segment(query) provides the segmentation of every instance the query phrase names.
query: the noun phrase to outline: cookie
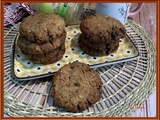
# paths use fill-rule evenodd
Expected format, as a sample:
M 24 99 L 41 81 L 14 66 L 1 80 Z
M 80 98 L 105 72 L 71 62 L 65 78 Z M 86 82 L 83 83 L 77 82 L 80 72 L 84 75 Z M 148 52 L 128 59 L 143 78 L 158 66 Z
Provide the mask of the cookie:
M 55 39 L 59 36 L 61 36 L 64 31 L 65 27 L 65 23 L 63 19 L 58 15 L 57 14 L 41 13 L 36 13 L 38 14 L 31 15 L 24 19 L 22 21 L 20 25 L 19 31 L 21 35 L 22 36 L 31 42 L 42 43 L 48 42 Z
M 100 50 L 99 50 L 92 48 L 84 43 L 83 40 L 82 41 L 79 37 L 78 42 L 80 48 L 83 52 L 92 56 L 104 56 L 108 55 L 117 51 L 119 46 L 119 41 L 113 42 L 108 46 L 107 47 L 106 49 Z
M 102 88 L 102 82 L 98 74 L 87 65 L 84 63 L 77 62 L 73 62 L 63 66 L 64 67 L 60 68 L 58 72 L 53 76 L 52 83 L 53 87 L 52 94 L 54 103 L 55 103 L 61 107 L 65 108 L 67 111 L 76 112 L 80 112 L 86 109 L 90 106 L 91 106 L 95 103 L 101 98 Z
M 107 42 L 109 40 L 113 40 L 118 39 L 124 37 L 126 30 L 124 26 L 121 22 L 114 18 L 106 15 L 100 14 L 94 14 L 96 15 L 92 15 L 88 17 L 83 21 L 82 21 L 80 25 L 80 29 L 83 35 L 89 38 L 91 38 L 89 39 L 93 41 L 92 42 L 100 43 L 101 42 Z
M 48 64 L 56 62 L 60 60 L 63 56 L 65 52 L 65 44 L 62 44 L 62 45 L 55 49 L 51 51 L 45 52 L 47 53 L 39 54 L 30 54 L 25 51 L 21 50 L 21 52 L 25 55 L 31 60 L 35 63 L 37 64 L 38 63 L 44 64 Z
M 114 45 L 119 43 L 119 40 L 109 40 L 105 43 L 106 42 L 102 43 L 98 43 L 92 42 L 88 39 L 90 38 L 85 37 L 82 33 L 79 37 L 79 39 L 81 39 L 85 44 L 94 49 L 99 50 L 105 50 L 111 46 L 114 47 Z
M 51 64 L 57 62 L 63 58 L 63 53 L 62 52 L 56 55 L 56 57 L 54 56 L 55 57 L 51 57 L 44 59 L 31 59 L 33 63 L 34 62 L 36 64 Z
M 48 42 L 41 44 L 43 43 L 39 44 L 41 43 L 32 43 L 30 42 L 26 39 L 20 35 L 18 39 L 17 44 L 21 50 L 25 51 L 30 54 L 41 54 L 52 50 L 57 48 L 61 45 L 64 44 L 66 36 L 66 32 L 64 31 L 62 35 L 55 39 Z

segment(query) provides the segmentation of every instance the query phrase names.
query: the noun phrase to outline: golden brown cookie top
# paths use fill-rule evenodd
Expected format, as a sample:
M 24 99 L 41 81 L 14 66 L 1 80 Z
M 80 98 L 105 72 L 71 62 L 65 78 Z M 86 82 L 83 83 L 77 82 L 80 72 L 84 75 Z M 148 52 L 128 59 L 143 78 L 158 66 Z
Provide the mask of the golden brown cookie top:
M 98 74 L 87 65 L 84 63 L 76 62 L 72 62 L 74 63 L 70 63 L 62 67 L 54 76 L 52 82 L 53 86 L 53 90 L 52 94 L 54 102 L 58 104 L 60 106 L 64 108 L 68 111 L 77 112 L 84 110 L 98 101 L 101 97 L 102 86 L 102 82 Z
M 65 23 L 63 19 L 58 15 L 57 14 L 41 13 L 36 13 L 38 14 L 31 15 L 26 18 L 21 22 L 19 31 L 21 35 L 27 39 L 31 42 L 43 43 L 56 38 L 56 37 L 61 35 L 63 32 L 65 28 Z
M 83 21 L 82 21 L 80 25 L 80 29 L 82 32 L 84 34 L 92 37 L 93 36 L 97 36 L 109 38 L 107 37 L 111 36 L 112 38 L 110 39 L 114 39 L 113 37 L 116 36 L 120 36 L 124 34 L 125 34 L 126 31 L 124 26 L 121 22 L 114 18 L 106 15 L 100 14 L 94 14 L 96 15 L 92 15 L 88 17 Z

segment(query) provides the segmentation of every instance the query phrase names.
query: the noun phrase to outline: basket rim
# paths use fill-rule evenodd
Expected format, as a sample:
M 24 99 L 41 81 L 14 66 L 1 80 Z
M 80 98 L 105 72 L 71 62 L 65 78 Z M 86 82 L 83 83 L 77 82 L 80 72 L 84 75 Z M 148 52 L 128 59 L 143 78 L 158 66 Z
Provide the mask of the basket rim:
M 106 116 L 106 113 L 112 112 L 114 111 L 122 110 L 122 112 L 123 113 L 116 114 L 115 112 L 115 116 L 126 116 L 130 114 L 130 113 L 135 110 L 130 109 L 125 106 L 124 105 L 124 109 L 126 108 L 126 110 L 123 110 L 122 109 L 121 105 L 128 100 L 131 95 L 134 97 L 136 96 L 136 92 L 142 91 L 141 92 L 143 96 L 139 99 L 138 98 L 134 98 L 138 101 L 138 105 L 139 104 L 143 103 L 156 88 L 155 84 L 156 82 L 156 70 L 154 64 L 155 66 L 155 60 L 156 52 L 155 45 L 151 40 L 147 33 L 145 32 L 144 28 L 139 25 L 132 20 L 128 20 L 126 25 L 129 25 L 132 29 L 136 31 L 136 33 L 140 35 L 146 47 L 146 50 L 150 52 L 148 53 L 147 54 L 147 58 L 153 58 L 147 60 L 147 64 L 150 66 L 148 67 L 147 65 L 147 70 L 146 71 L 147 73 L 144 75 L 145 82 L 142 82 L 137 86 L 140 88 L 134 88 L 131 93 L 125 96 L 125 98 L 120 100 L 120 101 L 109 108 L 107 110 L 105 109 L 97 113 L 89 113 L 85 115 L 83 114 L 78 113 L 74 114 L 69 112 L 63 113 L 66 114 L 69 116 L 90 116 L 90 117 L 97 116 Z M 16 116 L 20 114 L 16 113 L 16 110 L 14 114 L 13 111 L 10 109 L 13 109 L 13 106 L 16 107 L 11 103 L 14 102 L 16 106 L 17 104 L 21 107 L 26 107 L 25 109 L 26 111 L 27 107 L 30 109 L 32 109 L 32 112 L 41 113 L 43 113 L 44 116 L 50 116 L 54 115 L 49 112 L 45 114 L 44 112 L 48 112 L 47 111 L 45 107 L 37 107 L 35 110 L 34 107 L 36 107 L 25 103 L 22 101 L 21 101 L 14 96 L 10 94 L 5 90 L 4 91 L 4 98 L 5 98 L 4 102 L 5 112 L 12 116 Z M 148 82 L 153 83 L 149 85 L 145 85 L 148 86 L 144 88 L 144 83 L 146 83 L 147 81 Z M 62 114 L 60 113 L 54 113 L 55 115 L 59 116 Z M 149 76 L 150 80 L 150 82 L 148 79 Z M 117 110 L 116 110 L 117 108 L 121 108 Z M 142 34 L 144 35 L 142 37 L 141 33 Z M 152 69 L 148 68 L 151 67 L 152 67 Z M 25 114 L 28 115 L 29 115 L 29 113 Z M 148 73 L 150 73 L 151 74 L 147 74 Z M 15 108 L 14 108 L 15 110 L 17 109 Z M 128 63 L 123 63 L 126 64 Z M 40 112 L 37 112 L 38 111 Z

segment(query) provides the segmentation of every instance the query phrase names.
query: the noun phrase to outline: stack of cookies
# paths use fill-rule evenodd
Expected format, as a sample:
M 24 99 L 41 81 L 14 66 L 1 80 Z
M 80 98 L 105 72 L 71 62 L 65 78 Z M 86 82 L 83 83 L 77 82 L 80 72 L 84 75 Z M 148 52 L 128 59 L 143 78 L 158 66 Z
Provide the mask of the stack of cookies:
M 63 56 L 65 52 L 65 41 L 66 37 L 65 24 L 64 20 L 59 16 L 55 14 L 49 14 L 39 13 L 37 14 L 28 16 L 28 17 L 24 19 L 20 25 L 20 26 L 19 30 L 20 34 L 19 38 L 17 42 L 18 45 L 21 50 L 21 52 L 25 55 L 36 64 L 50 64 L 59 61 Z
M 88 17 L 83 21 L 82 21 L 80 25 L 80 29 L 82 33 L 79 38 L 79 41 L 78 41 L 80 49 L 83 51 L 88 54 L 92 56 L 103 56 L 108 55 L 117 51 L 119 46 L 119 39 L 124 37 L 125 35 L 126 30 L 122 23 L 112 17 L 101 14 L 96 14 Z

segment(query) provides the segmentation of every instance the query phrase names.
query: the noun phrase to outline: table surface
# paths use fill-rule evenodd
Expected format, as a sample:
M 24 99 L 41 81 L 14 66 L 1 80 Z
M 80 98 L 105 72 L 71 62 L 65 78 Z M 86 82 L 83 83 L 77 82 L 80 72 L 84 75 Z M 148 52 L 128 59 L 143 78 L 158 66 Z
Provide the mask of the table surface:
M 130 17 L 134 20 L 134 21 L 142 26 L 148 34 L 153 42 L 156 44 L 156 5 L 153 3 L 145 3 L 142 10 L 141 11 L 141 12 L 133 16 Z M 134 106 L 137 107 L 137 110 L 130 115 L 130 117 L 155 117 L 156 115 L 156 91 L 154 91 L 146 101 L 140 106 Z M 135 3 L 133 3 L 131 7 L 131 9 L 132 11 L 135 7 L 136 9 L 137 4 Z

